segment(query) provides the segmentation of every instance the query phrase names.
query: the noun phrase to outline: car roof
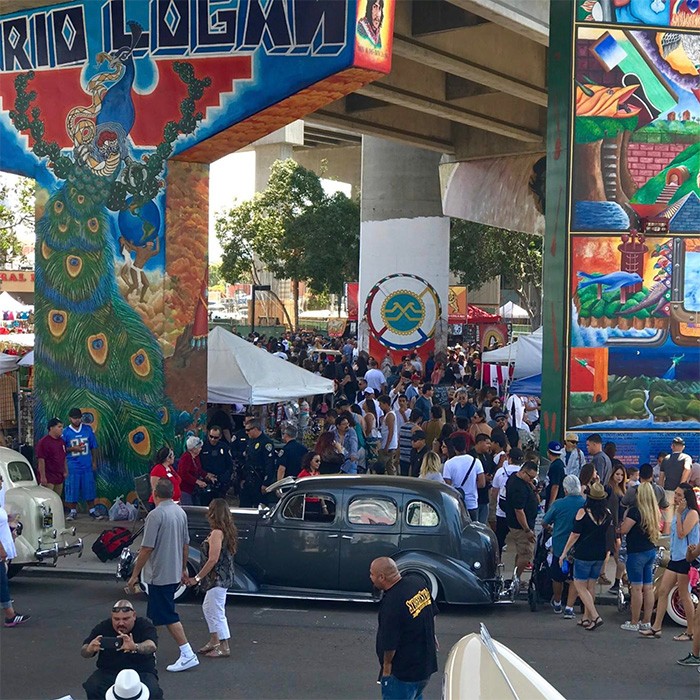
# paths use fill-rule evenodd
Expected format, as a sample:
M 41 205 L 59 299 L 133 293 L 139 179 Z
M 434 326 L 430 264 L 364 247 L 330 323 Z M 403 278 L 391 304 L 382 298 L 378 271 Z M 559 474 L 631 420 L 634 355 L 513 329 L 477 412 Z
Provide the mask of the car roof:
M 20 453 L 16 451 L 9 448 L 2 446 L 4 447 L 0 447 L 0 462 L 6 463 L 20 461 L 25 462 L 29 461 Z
M 370 488 L 379 490 L 399 490 L 434 498 L 440 493 L 456 499 L 458 494 L 449 486 L 435 481 L 413 477 L 377 475 L 327 475 L 329 476 L 308 477 L 296 481 L 292 490 L 297 490 L 301 488 L 325 489 L 351 488 L 356 487 L 365 489 Z

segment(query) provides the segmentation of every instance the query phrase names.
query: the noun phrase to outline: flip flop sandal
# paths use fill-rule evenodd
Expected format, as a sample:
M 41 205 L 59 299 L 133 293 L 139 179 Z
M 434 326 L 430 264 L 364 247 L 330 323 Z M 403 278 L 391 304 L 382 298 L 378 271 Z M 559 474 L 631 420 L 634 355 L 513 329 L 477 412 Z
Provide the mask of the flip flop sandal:
M 591 625 L 592 621 L 587 619 L 582 619 L 576 622 L 576 624 L 585 628 L 586 630 Z
M 206 657 L 211 658 L 225 658 L 230 657 L 230 651 L 222 651 L 218 645 L 207 653 L 205 655 Z
M 206 645 L 199 649 L 197 653 L 200 654 L 206 654 L 219 647 L 219 643 L 215 645 L 207 644 Z
M 639 634 L 643 637 L 648 638 L 661 638 L 662 634 L 662 630 L 656 630 L 652 628 L 643 630 L 639 630 Z
M 673 640 L 679 642 L 683 642 L 692 641 L 693 639 L 693 635 L 685 632 L 681 634 L 673 637 Z
M 592 631 L 596 629 L 604 624 L 604 622 L 601 617 L 599 617 L 594 621 L 587 627 L 586 628 L 587 631 Z

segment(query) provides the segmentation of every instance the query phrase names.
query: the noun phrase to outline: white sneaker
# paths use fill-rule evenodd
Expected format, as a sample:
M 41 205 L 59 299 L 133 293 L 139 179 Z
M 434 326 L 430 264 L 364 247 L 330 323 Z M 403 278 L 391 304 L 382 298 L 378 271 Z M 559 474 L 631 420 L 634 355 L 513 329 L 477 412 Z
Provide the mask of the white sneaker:
M 640 625 L 639 624 L 631 623 L 631 621 L 627 621 L 620 626 L 621 630 L 632 631 L 639 631 L 640 627 Z
M 73 510 L 72 509 L 66 517 L 66 521 L 74 521 L 77 517 L 77 511 Z
M 176 662 L 166 667 L 166 670 L 172 672 L 178 672 L 187 670 L 195 667 L 199 664 L 199 660 L 195 654 L 189 657 L 184 657 L 180 656 Z

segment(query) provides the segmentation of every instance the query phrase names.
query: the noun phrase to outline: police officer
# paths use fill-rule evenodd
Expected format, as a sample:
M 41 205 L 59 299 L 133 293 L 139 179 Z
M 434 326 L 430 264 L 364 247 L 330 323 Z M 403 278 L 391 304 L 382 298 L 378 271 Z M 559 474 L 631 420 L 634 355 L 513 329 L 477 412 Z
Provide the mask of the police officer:
M 260 503 L 264 503 L 272 500 L 270 495 L 264 493 L 265 486 L 272 484 L 276 479 L 276 469 L 277 455 L 273 443 L 269 437 L 262 433 L 260 418 L 247 419 L 246 428 L 248 439 L 241 482 L 240 507 L 255 507 Z
M 222 429 L 216 425 L 212 425 L 208 431 L 208 439 L 201 448 L 200 459 L 203 470 L 217 478 L 214 488 L 214 496 L 225 497 L 232 477 L 233 467 L 229 444 L 222 437 Z

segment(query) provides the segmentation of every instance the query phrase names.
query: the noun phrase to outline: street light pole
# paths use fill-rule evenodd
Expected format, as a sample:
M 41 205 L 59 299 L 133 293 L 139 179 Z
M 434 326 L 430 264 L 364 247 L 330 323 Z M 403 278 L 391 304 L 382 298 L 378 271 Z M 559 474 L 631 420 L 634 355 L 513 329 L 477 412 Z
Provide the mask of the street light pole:
M 251 324 L 251 334 L 254 335 L 255 329 L 255 320 L 256 298 L 256 291 L 271 291 L 271 285 L 260 285 L 252 284 L 252 296 L 251 311 L 252 315 Z

